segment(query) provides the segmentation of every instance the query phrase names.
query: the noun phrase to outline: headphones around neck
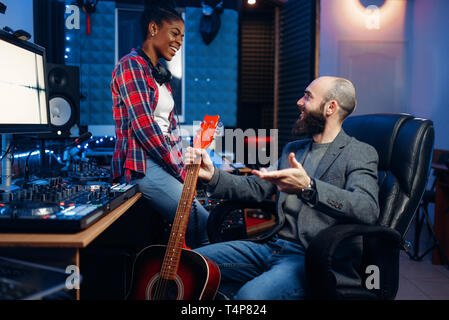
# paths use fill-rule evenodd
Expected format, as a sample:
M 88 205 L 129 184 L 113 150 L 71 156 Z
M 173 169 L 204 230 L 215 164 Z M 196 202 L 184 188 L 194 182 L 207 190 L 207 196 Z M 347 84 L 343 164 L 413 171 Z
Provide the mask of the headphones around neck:
M 170 71 L 161 64 L 159 63 L 158 65 L 154 66 L 150 59 L 140 47 L 135 51 L 149 63 L 152 73 L 153 76 L 158 83 L 158 84 L 162 86 L 162 85 L 171 81 L 172 77 L 172 75 Z

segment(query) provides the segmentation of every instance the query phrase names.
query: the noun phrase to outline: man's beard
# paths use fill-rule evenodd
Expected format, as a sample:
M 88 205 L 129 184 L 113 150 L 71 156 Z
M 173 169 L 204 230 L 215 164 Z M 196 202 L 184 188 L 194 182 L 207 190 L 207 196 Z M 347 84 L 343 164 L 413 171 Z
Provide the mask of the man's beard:
M 322 113 L 324 109 L 324 102 L 320 106 L 320 112 L 318 113 L 311 112 L 305 113 L 303 118 L 298 118 L 292 130 L 293 136 L 299 136 L 312 137 L 317 134 L 324 132 L 326 120 Z

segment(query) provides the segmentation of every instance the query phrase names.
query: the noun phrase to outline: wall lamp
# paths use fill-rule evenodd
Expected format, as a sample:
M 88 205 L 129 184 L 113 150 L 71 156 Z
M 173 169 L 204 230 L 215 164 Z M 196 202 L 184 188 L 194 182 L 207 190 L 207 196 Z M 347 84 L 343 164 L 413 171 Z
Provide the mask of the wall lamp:
M 366 8 L 367 8 L 371 6 L 375 6 L 379 8 L 383 6 L 385 4 L 386 0 L 359 0 L 362 5 Z
M 366 14 L 365 23 L 365 27 L 369 30 L 379 30 L 380 28 L 380 11 L 379 9 L 385 4 L 386 0 L 359 0 L 360 2 L 366 9 L 365 16 Z

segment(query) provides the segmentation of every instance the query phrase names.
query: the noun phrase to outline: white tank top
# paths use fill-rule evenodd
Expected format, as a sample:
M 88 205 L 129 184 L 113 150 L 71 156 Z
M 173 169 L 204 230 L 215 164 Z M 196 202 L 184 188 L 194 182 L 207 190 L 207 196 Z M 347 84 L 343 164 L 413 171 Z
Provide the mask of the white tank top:
M 158 103 L 154 112 L 154 116 L 156 121 L 161 129 L 163 134 L 166 135 L 168 134 L 170 125 L 169 116 L 174 107 L 174 102 L 173 98 L 171 94 L 165 85 L 160 86 L 157 82 L 159 93 Z

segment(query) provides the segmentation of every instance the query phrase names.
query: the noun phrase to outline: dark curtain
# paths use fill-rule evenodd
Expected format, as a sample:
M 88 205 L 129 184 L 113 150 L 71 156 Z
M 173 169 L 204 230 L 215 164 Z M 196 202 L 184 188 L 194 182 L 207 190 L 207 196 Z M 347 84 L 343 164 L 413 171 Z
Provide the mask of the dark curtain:
M 64 64 L 65 22 L 65 3 L 55 0 L 34 0 L 34 39 L 35 43 L 47 49 L 46 50 L 47 62 L 58 64 Z
M 298 138 L 291 135 L 291 130 L 299 115 L 298 107 L 296 103 L 301 97 L 304 90 L 315 77 L 315 68 L 316 30 L 317 4 L 315 0 L 308 0 L 294 1 L 290 0 L 280 8 L 280 31 L 279 35 L 280 39 L 279 58 L 278 124 L 279 134 L 279 152 L 289 142 Z

